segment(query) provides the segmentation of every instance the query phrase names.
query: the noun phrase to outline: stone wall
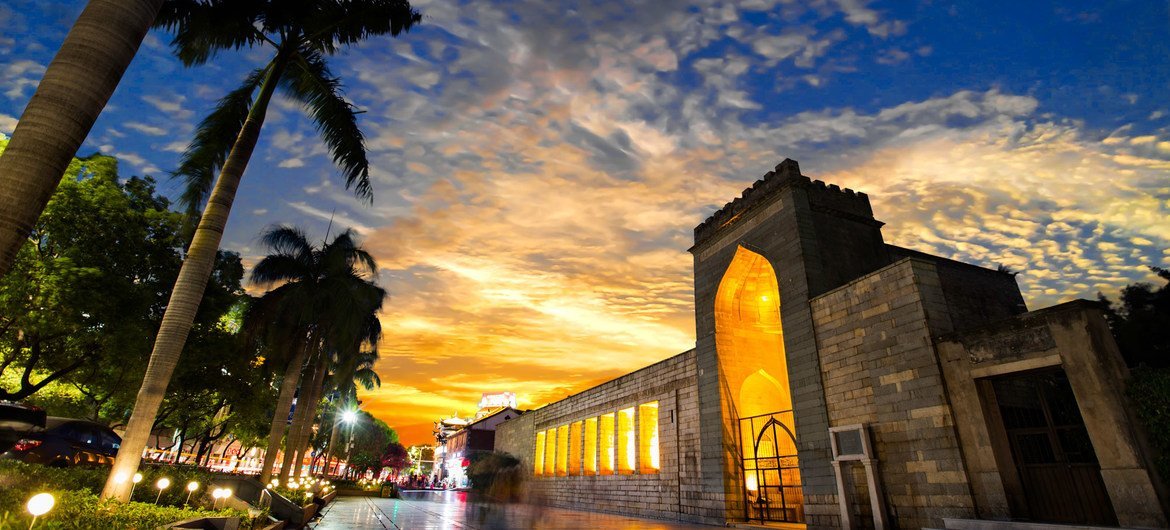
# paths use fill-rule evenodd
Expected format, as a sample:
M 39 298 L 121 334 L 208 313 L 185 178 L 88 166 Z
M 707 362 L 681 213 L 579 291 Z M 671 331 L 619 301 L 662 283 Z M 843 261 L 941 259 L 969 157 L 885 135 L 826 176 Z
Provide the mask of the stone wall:
M 546 406 L 504 423 L 497 428 L 496 449 L 509 453 L 521 460 L 529 491 L 535 500 L 557 506 L 666 519 L 678 519 L 719 524 L 725 522 L 722 499 L 704 498 L 700 484 L 699 405 L 694 351 L 688 351 Z M 658 427 L 660 466 L 658 473 L 611 475 L 534 476 L 535 441 L 537 432 L 653 401 L 658 401 Z
M 934 332 L 950 329 L 949 316 L 938 273 L 932 262 L 906 258 L 811 300 L 830 423 L 833 427 L 867 423 L 870 429 L 890 517 L 896 528 L 942 527 L 942 517 L 972 517 L 976 511 L 963 463 L 958 440 L 932 338 Z M 852 509 L 858 518 L 868 518 L 864 482 L 853 477 Z

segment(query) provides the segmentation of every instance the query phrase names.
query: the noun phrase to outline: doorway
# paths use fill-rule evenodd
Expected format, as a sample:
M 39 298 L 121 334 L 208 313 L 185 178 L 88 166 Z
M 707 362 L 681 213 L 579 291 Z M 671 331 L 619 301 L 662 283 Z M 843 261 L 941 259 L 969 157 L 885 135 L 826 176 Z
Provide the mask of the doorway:
M 1061 368 L 1055 368 L 991 378 L 982 383 L 991 431 L 998 434 L 997 454 L 1001 476 L 1015 472 L 1015 477 L 1004 477 L 1005 489 L 1016 517 L 1039 522 L 1082 524 L 1116 525 L 1117 519 L 1102 478 L 1097 458 L 1067 376 Z

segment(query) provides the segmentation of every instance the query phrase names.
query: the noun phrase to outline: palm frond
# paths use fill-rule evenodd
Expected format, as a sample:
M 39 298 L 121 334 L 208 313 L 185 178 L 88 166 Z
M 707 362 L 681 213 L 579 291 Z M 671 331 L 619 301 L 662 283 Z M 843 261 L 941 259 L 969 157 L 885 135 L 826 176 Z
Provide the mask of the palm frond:
M 302 48 L 293 58 L 281 82 L 281 86 L 289 97 L 301 103 L 309 114 L 332 156 L 333 162 L 340 168 L 347 189 L 352 188 L 356 196 L 372 203 L 373 192 L 369 176 L 369 165 L 364 144 L 364 136 L 357 124 L 357 113 L 354 108 L 342 95 L 342 87 L 339 79 L 332 74 L 322 55 L 314 50 Z
M 269 2 L 262 0 L 168 0 L 163 6 L 154 23 L 155 27 L 175 32 L 171 44 L 175 55 L 187 66 L 204 64 L 223 50 L 236 50 L 257 44 L 268 40 L 254 27 Z
M 179 168 L 172 175 L 184 181 L 183 191 L 179 201 L 189 215 L 195 215 L 200 211 L 210 192 L 219 171 L 233 146 L 241 128 L 246 120 L 252 104 L 252 95 L 260 84 L 269 66 L 253 71 L 240 86 L 219 100 L 214 110 L 199 123 L 195 137 L 181 156 Z
M 421 22 L 421 14 L 405 0 L 369 0 L 358 2 L 339 0 L 314 2 L 318 11 L 315 16 L 304 20 L 302 24 L 314 47 L 326 54 L 334 54 L 338 46 L 348 46 L 369 37 L 388 34 L 395 36 Z

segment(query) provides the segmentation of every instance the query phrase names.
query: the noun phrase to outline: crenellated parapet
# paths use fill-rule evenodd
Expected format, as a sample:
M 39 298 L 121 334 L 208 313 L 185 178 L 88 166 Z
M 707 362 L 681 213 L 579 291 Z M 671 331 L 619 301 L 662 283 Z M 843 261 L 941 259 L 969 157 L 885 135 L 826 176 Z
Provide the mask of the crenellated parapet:
M 789 187 L 805 188 L 811 208 L 830 211 L 853 218 L 880 224 L 874 218 L 867 194 L 817 180 L 813 180 L 801 174 L 798 162 L 787 158 L 742 192 L 741 196 L 726 204 L 694 229 L 694 241 L 697 245 L 725 227 L 732 225 L 742 217 L 744 213 L 758 206 L 769 202 L 779 190 Z

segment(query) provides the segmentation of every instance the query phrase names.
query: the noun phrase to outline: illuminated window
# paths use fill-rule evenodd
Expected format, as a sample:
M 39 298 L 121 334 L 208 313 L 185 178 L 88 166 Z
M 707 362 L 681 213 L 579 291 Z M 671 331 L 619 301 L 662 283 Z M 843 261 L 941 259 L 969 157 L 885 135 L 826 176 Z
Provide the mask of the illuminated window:
M 599 445 L 600 467 L 600 474 L 605 475 L 613 475 L 615 468 L 615 449 L 614 445 L 615 435 L 615 418 L 613 413 L 600 416 L 599 421 Z
M 570 424 L 569 437 L 569 452 L 568 473 L 571 475 L 579 475 L 581 471 L 582 445 L 582 422 L 578 421 Z
M 597 418 L 589 418 L 584 421 L 584 433 L 583 437 L 584 443 L 584 474 L 589 475 L 596 475 L 598 470 L 597 461 L 597 443 L 598 439 L 597 432 L 598 421 Z
M 555 471 L 556 441 L 556 428 L 547 430 L 544 455 L 544 476 L 550 476 L 554 475 Z
M 639 473 L 657 473 L 660 467 L 659 454 L 658 423 L 658 401 L 642 404 L 638 408 L 639 415 L 638 419 L 639 433 Z
M 635 407 L 619 410 L 617 414 L 617 470 L 619 474 L 632 474 L 635 469 L 635 453 L 636 449 L 634 425 L 635 415 Z
M 565 476 L 567 472 L 568 456 L 569 452 L 568 435 L 569 425 L 564 425 L 557 428 L 557 442 L 556 446 L 557 450 L 556 459 L 556 476 Z
M 534 475 L 539 476 L 543 474 L 544 464 L 544 457 L 546 439 L 546 435 L 544 431 L 536 433 L 534 464 Z

